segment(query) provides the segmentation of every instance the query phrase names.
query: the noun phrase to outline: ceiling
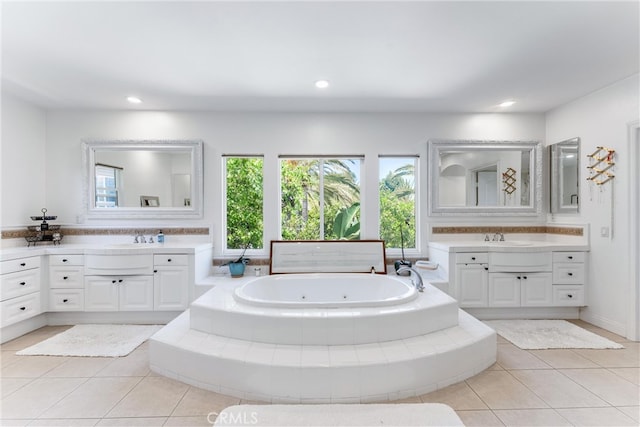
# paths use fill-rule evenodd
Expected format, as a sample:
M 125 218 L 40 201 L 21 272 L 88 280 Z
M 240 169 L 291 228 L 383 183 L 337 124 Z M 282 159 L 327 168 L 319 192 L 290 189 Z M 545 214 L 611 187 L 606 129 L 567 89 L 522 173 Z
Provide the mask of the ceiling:
M 509 112 L 543 112 L 639 72 L 639 2 L 472 1 L 280 2 L 261 1 L 137 2 L 2 2 L 2 89 L 49 109 L 132 109 L 155 110 L 431 112 L 484 112 L 507 111 L 496 105 L 507 99 L 518 101 Z M 331 81 L 328 89 L 317 89 L 313 83 L 320 78 Z M 128 104 L 125 98 L 131 94 L 142 98 L 143 104 Z

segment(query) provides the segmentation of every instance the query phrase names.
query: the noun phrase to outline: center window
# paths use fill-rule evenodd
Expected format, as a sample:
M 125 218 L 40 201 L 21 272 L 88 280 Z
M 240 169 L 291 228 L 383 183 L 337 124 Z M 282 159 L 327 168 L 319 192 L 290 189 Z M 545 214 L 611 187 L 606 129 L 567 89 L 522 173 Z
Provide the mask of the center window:
M 360 173 L 363 157 L 352 156 L 350 157 L 280 157 L 280 198 L 281 234 L 283 240 L 360 240 L 361 208 Z

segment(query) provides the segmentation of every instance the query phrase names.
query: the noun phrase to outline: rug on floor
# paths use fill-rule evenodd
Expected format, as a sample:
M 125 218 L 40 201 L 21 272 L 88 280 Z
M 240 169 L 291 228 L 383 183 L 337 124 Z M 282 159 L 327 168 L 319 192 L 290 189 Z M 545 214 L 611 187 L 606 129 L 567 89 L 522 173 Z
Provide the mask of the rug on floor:
M 126 356 L 162 327 L 161 325 L 126 325 L 104 324 L 87 324 L 83 325 L 77 325 L 67 330 L 41 342 L 17 352 L 16 355 L 76 356 L 95 357 L 117 357 Z
M 418 404 L 294 404 L 254 405 L 237 405 L 228 407 L 218 414 L 214 426 L 292 426 L 378 426 L 382 425 L 395 426 L 464 426 L 462 421 L 451 407 L 437 403 Z
M 564 320 L 493 320 L 483 322 L 497 331 L 498 334 L 522 349 L 532 350 L 539 349 L 620 349 L 625 347 L 622 345 L 600 336 Z

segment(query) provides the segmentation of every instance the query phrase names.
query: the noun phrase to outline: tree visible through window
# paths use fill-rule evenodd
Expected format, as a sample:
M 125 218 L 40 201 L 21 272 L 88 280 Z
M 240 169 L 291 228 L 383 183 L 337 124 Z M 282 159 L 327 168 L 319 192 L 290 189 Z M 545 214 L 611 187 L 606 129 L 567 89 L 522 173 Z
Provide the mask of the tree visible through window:
M 108 208 L 120 206 L 121 194 L 121 174 L 122 168 L 114 166 L 99 164 L 95 164 L 95 208 Z
M 284 240 L 328 240 L 341 239 L 356 240 L 360 238 L 360 176 L 361 158 L 281 158 L 281 235 Z
M 259 249 L 263 248 L 264 227 L 263 222 L 263 157 L 225 157 L 226 181 L 226 249 L 243 249 L 247 247 L 254 249 Z
M 380 208 L 380 238 L 384 240 L 386 248 L 416 248 L 416 222 L 415 179 L 416 157 L 380 157 L 379 162 L 380 177 L 379 186 Z

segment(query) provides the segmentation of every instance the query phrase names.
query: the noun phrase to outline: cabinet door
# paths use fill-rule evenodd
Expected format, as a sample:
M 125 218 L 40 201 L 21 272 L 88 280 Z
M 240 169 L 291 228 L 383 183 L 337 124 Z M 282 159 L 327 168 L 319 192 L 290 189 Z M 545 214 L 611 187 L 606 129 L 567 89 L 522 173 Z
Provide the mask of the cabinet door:
M 522 274 L 506 273 L 491 273 L 489 276 L 489 307 L 519 307 L 521 302 L 520 278 Z
M 139 276 L 127 276 L 120 278 L 118 283 L 119 293 L 119 309 L 122 311 L 148 311 L 153 310 L 153 276 L 147 275 L 141 275 Z
M 118 277 L 100 276 L 85 276 L 85 302 L 84 306 L 86 311 L 118 311 Z
M 524 273 L 521 277 L 522 306 L 549 306 L 553 305 L 552 274 L 550 273 Z
M 157 267 L 154 276 L 154 310 L 164 310 L 168 311 L 183 310 L 187 308 L 188 300 L 188 285 L 187 287 L 188 274 L 187 267 Z
M 488 280 L 487 265 L 483 264 L 460 264 L 456 266 L 456 278 L 458 285 L 458 299 L 460 307 L 486 307 L 488 302 Z

